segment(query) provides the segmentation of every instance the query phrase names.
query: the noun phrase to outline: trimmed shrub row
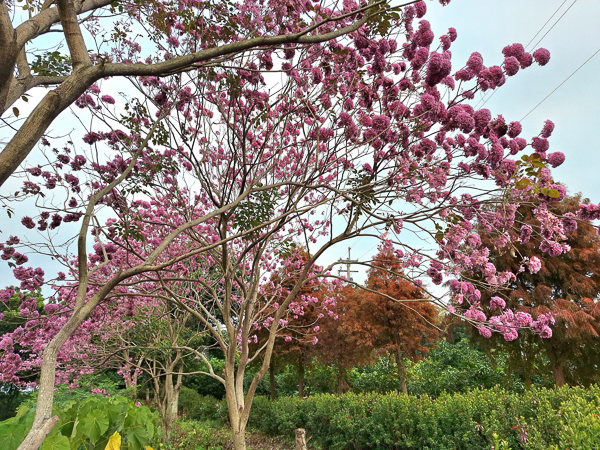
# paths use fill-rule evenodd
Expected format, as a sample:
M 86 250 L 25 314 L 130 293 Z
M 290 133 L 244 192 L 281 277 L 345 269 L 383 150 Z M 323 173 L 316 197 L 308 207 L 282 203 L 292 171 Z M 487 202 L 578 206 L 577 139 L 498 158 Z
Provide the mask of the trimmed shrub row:
M 374 394 L 317 395 L 304 399 L 288 397 L 272 402 L 263 397 L 256 398 L 252 406 L 250 426 L 266 434 L 291 436 L 296 428 L 303 427 L 312 438 L 311 442 L 315 447 L 332 450 L 429 449 L 433 450 L 490 449 L 496 440 L 505 441 L 501 448 L 546 450 L 551 449 L 587 450 L 600 449 L 600 386 L 590 388 L 568 387 L 557 389 L 533 389 L 522 394 L 510 393 L 502 389 L 476 390 L 462 394 L 443 394 L 435 399 L 425 396 L 406 396 L 400 393 Z

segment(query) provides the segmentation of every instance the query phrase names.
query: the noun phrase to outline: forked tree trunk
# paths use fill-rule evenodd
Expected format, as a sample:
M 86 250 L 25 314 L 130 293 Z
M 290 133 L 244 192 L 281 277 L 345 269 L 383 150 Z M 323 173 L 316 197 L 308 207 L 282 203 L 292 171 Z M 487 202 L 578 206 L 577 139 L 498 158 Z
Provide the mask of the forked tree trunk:
M 171 434 L 173 427 L 174 422 L 178 419 L 178 408 L 179 390 L 172 389 L 168 402 L 165 406 L 165 416 L 163 419 L 163 425 L 165 441 L 170 441 Z
M 233 430 L 233 442 L 234 450 L 246 450 L 245 435 L 245 428 L 242 430 Z
M 233 446 L 234 450 L 246 450 L 245 435 L 246 426 L 248 417 L 247 413 L 245 413 L 243 405 L 239 405 L 235 389 L 226 389 L 226 398 L 228 409 L 229 417 L 233 435 Z M 234 385 L 233 381 L 231 381 L 231 385 Z

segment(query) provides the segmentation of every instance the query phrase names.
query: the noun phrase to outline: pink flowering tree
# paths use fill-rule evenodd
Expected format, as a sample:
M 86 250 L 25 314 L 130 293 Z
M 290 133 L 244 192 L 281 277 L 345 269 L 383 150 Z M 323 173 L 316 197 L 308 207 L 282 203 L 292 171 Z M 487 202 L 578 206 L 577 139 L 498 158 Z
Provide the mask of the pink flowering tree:
M 480 236 L 485 234 L 490 245 L 509 251 L 514 241 L 515 211 L 521 203 L 533 203 L 546 250 L 556 253 L 568 252 L 563 221 L 545 206 L 564 197 L 564 189 L 553 181 L 549 169 L 565 160 L 561 152 L 548 153 L 553 125 L 550 121 L 529 141 L 520 136 L 522 125 L 468 104 L 476 92 L 499 89 L 506 79 L 534 63 L 547 65 L 550 54 L 542 48 L 529 55 L 519 43 L 505 47 L 497 65 L 486 66 L 480 54 L 473 53 L 463 68 L 453 71 L 450 47 L 458 36 L 454 28 L 436 39 L 425 14 L 425 2 L 418 2 L 390 15 L 375 28 L 354 21 L 342 39 L 333 38 L 340 22 L 327 19 L 315 30 L 329 37 L 318 42 L 284 42 L 284 46 L 243 47 L 225 59 L 212 60 L 200 73 L 175 68 L 162 77 L 132 68 L 131 81 L 141 96 L 116 98 L 104 95 L 96 84 L 76 100 L 95 119 L 83 139 L 54 152 L 48 140 L 48 165 L 24 170 L 23 193 L 38 200 L 38 212 L 21 217 L 25 229 L 38 229 L 48 241 L 43 246 L 29 237 L 12 237 L 1 247 L 23 289 L 35 289 L 48 281 L 42 268 L 27 267 L 26 249 L 53 256 L 69 269 L 49 282 L 55 292 L 42 318 L 24 302 L 21 315 L 31 320 L 16 332 L 28 346 L 43 334 L 34 356 L 40 369 L 38 405 L 32 430 L 20 448 L 35 450 L 52 427 L 52 395 L 60 357 L 69 358 L 71 340 L 93 325 L 94 312 L 123 298 L 152 299 L 174 305 L 203 323 L 227 358 L 224 373 L 206 372 L 224 384 L 236 450 L 245 449 L 245 429 L 257 385 L 268 370 L 276 335 L 316 302 L 311 295 L 295 300 L 302 289 L 317 279 L 337 279 L 330 267 L 316 264 L 325 252 L 354 237 L 379 236 L 383 247 L 397 256 L 401 276 L 419 284 L 424 277 L 437 286 L 451 279 L 446 297 L 429 292 L 427 298 L 472 322 L 485 336 L 495 331 L 512 338 L 521 326 L 548 337 L 551 317 L 521 322 L 506 307 L 495 308 L 489 318 L 480 305 L 482 289 L 494 292 L 503 289 L 516 275 L 496 269 Z M 4 380 L 15 376 L 25 364 L 7 336 L 0 355 Z M 67 234 L 74 221 L 79 225 L 76 253 L 62 252 L 54 240 L 56 231 Z M 261 366 L 247 391 L 242 384 L 246 366 L 257 359 Z M 593 219 L 600 217 L 599 206 L 585 204 L 574 218 Z M 171 52 L 197 41 L 187 38 L 169 42 Z M 539 260 L 522 260 L 522 270 L 539 271 Z M 338 12 L 311 5 L 318 20 Z M 261 329 L 269 335 L 257 349 L 250 349 Z M 272 22 L 250 11 L 238 19 Z M 180 346 L 207 362 L 202 349 Z M 422 248 L 413 243 L 412 234 L 426 238 Z M 308 259 L 298 256 L 299 245 L 309 250 Z M 464 277 L 470 272 L 478 275 L 479 283 Z M 332 300 L 326 297 L 319 306 L 326 309 Z M 61 189 L 67 196 L 57 203 Z
M 177 419 L 179 398 L 184 376 L 190 373 L 188 368 L 193 359 L 197 359 L 195 352 L 201 352 L 206 346 L 206 328 L 187 311 L 177 309 L 173 304 L 152 296 L 148 298 L 132 294 L 124 295 L 102 305 L 93 312 L 90 318 L 91 323 L 85 336 L 75 336 L 69 341 L 67 357 L 59 372 L 59 377 L 64 377 L 61 381 L 76 385 L 79 375 L 112 369 L 123 377 L 126 387 L 134 397 L 142 394 L 138 387 L 146 387 L 146 400 L 153 403 L 161 415 L 163 436 L 167 442 L 170 438 L 173 423 Z M 140 386 L 140 379 L 146 382 Z M 154 394 L 151 400 L 150 391 Z
M 285 45 L 309 46 L 334 39 L 356 30 L 368 21 L 385 19 L 388 8 L 385 1 L 363 2 L 341 2 L 334 0 L 316 4 L 302 0 L 268 2 L 245 0 L 229 5 L 219 1 L 182 0 L 175 2 L 160 0 L 141 2 L 130 0 L 116 4 L 111 0 L 51 0 L 47 1 L 27 1 L 24 7 L 13 1 L 0 2 L 0 113 L 3 119 L 1 131 L 9 135 L 9 141 L 0 154 L 0 186 L 17 169 L 61 112 L 70 107 L 98 80 L 142 76 L 166 76 L 176 73 L 192 72 L 201 73 L 215 64 L 226 64 L 230 57 L 255 48 L 280 48 Z M 24 122 L 20 111 L 37 87 L 52 87 L 37 103 Z M 67 52 L 55 51 L 55 43 L 60 43 Z M 91 99 L 85 96 L 80 102 L 89 103 Z

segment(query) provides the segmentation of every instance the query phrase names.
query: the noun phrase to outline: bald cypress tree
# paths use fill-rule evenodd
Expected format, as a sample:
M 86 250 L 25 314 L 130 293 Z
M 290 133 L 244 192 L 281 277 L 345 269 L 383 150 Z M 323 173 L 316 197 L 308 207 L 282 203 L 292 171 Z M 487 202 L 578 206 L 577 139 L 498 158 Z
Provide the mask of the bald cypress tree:
M 489 308 L 490 295 L 500 295 L 506 302 L 507 308 L 528 313 L 535 319 L 538 315 L 552 312 L 556 321 L 552 328 L 553 336 L 549 339 L 542 339 L 530 332 L 524 333 L 522 338 L 506 343 L 501 334 L 494 334 L 491 339 L 482 338 L 475 332 L 472 337 L 487 349 L 502 349 L 508 351 L 510 368 L 524 377 L 526 385 L 531 383 L 531 376 L 546 369 L 551 371 L 556 385 L 573 384 L 587 384 L 600 380 L 600 304 L 598 300 L 600 293 L 600 239 L 591 223 L 584 221 L 575 221 L 571 215 L 579 208 L 579 204 L 588 202 L 579 194 L 550 205 L 548 209 L 562 217 L 571 251 L 554 257 L 539 249 L 544 237 L 535 233 L 539 225 L 535 220 L 532 206 L 522 205 L 517 211 L 517 218 L 525 227 L 530 226 L 533 232 L 530 239 L 520 243 L 508 251 L 491 250 L 493 261 L 497 269 L 511 271 L 516 274 L 516 279 L 505 294 L 482 294 L 482 304 Z M 519 271 L 520 258 L 514 254 L 531 257 L 536 256 L 542 261 L 542 269 L 534 275 L 528 271 Z

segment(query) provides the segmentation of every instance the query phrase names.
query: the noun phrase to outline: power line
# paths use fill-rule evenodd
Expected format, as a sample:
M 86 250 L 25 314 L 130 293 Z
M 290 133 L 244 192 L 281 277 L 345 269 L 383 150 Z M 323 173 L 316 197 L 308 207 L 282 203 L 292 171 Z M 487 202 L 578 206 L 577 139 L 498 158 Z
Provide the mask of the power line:
M 558 7 L 550 17 L 538 31 L 528 43 L 525 47 L 526 49 L 530 45 L 552 19 L 560 10 L 568 0 L 564 0 L 562 4 Z M 534 47 L 536 47 L 546 36 L 562 18 L 577 1 L 578 0 L 574 0 L 574 1 L 552 26 L 536 44 Z M 483 102 L 482 107 L 494 96 L 497 91 L 497 89 L 492 92 L 492 94 L 487 97 L 487 93 L 483 98 L 481 98 L 475 106 L 475 108 L 478 108 L 480 103 Z
M 564 0 L 563 2 L 552 15 L 546 22 L 538 31 L 529 42 L 525 47 L 525 48 L 529 47 L 529 46 L 550 21 L 558 12 L 567 1 L 568 0 Z
M 541 42 L 547 35 L 566 14 L 578 0 L 574 0 L 573 2 L 558 19 L 542 37 L 533 47 L 534 48 L 538 46 Z
M 522 121 L 532 112 L 538 107 L 546 100 L 564 84 L 584 66 L 593 58 L 599 53 L 600 53 L 600 48 L 591 56 L 572 73 L 561 83 L 541 101 L 522 118 L 521 121 Z

